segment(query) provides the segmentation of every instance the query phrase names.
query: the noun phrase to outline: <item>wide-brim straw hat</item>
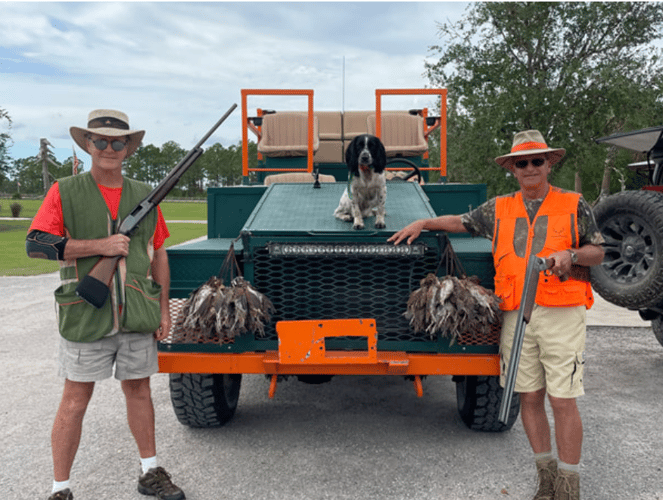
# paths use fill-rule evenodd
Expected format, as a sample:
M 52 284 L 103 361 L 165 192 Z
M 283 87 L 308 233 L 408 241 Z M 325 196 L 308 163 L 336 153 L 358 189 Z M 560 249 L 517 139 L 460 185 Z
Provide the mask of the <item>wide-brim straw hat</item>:
M 536 130 L 529 130 L 516 133 L 513 140 L 513 144 L 510 153 L 496 158 L 495 161 L 503 167 L 509 169 L 517 157 L 521 156 L 537 154 L 546 154 L 551 166 L 559 162 L 565 154 L 566 150 L 562 148 L 554 148 L 548 147 L 545 140 L 540 132 Z
M 70 127 L 70 134 L 78 146 L 89 154 L 88 146 L 88 142 L 86 138 L 87 134 L 94 134 L 111 137 L 129 137 L 129 141 L 127 145 L 127 157 L 131 156 L 140 145 L 145 132 L 142 130 L 131 130 L 128 117 L 125 113 L 119 111 L 106 109 L 100 109 L 89 112 L 87 128 L 77 127 Z

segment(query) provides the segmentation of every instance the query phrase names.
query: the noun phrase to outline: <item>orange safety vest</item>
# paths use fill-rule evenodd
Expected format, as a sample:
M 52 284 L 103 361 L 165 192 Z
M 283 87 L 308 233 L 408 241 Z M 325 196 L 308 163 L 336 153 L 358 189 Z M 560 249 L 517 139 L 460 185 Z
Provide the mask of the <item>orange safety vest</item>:
M 527 263 L 532 253 L 540 257 L 546 257 L 556 252 L 578 247 L 577 209 L 580 193 L 564 192 L 558 188 L 551 186 L 534 219 L 531 223 L 525 207 L 521 192 L 496 198 L 495 217 L 495 224 L 492 249 L 496 273 L 495 280 L 495 292 L 502 300 L 501 309 L 507 311 L 519 309 L 523 289 Z M 541 273 L 536 291 L 535 304 L 548 307 L 570 307 L 584 305 L 589 309 L 594 301 L 590 284 L 570 278 L 563 282 L 556 276 Z

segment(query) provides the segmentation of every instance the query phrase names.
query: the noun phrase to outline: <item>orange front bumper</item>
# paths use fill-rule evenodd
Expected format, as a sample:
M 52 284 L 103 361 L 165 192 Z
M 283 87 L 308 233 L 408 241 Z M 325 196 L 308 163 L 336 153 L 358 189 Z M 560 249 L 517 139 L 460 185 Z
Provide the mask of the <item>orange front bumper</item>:
M 412 353 L 377 350 L 377 330 L 373 319 L 284 321 L 276 324 L 279 341 L 278 351 L 237 353 L 197 353 L 159 352 L 160 373 L 237 373 L 279 375 L 307 375 L 311 374 L 340 375 L 496 375 L 500 375 L 499 356 L 492 354 L 458 354 Z M 326 351 L 325 338 L 348 336 L 366 338 L 367 351 Z

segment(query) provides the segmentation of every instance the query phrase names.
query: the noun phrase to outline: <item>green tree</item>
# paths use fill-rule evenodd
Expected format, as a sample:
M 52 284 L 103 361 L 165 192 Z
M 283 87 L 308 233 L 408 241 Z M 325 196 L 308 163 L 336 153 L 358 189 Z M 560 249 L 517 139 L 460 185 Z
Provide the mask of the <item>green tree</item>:
M 10 117 L 6 110 L 0 108 L 0 189 L 7 185 L 9 179 L 8 177 L 12 166 L 11 163 L 8 152 L 8 148 L 10 144 L 11 138 L 9 131 L 11 130 L 12 122 Z
M 186 153 L 182 148 L 173 141 L 169 141 L 160 148 L 150 144 L 148 145 L 139 147 L 133 155 L 125 161 L 125 174 L 132 178 L 148 183 L 155 187 L 159 183 Z
M 490 196 L 517 189 L 516 181 L 496 165 L 494 158 L 509 151 L 515 131 L 534 128 L 540 130 L 552 146 L 567 148 L 567 156 L 553 171 L 552 182 L 564 188 L 581 190 L 589 200 L 598 196 L 609 148 L 595 144 L 593 139 L 619 131 L 649 126 L 659 122 L 663 104 L 661 100 L 661 53 L 651 45 L 660 35 L 663 24 L 663 4 L 643 2 L 588 3 L 498 2 L 483 2 L 471 5 L 463 20 L 438 25 L 440 36 L 445 43 L 431 47 L 432 53 L 440 58 L 425 65 L 431 85 L 448 88 L 448 177 L 453 181 L 487 182 Z
M 40 158 L 36 156 L 26 158 L 13 161 L 12 176 L 12 181 L 15 190 L 18 183 L 20 185 L 20 192 L 28 194 L 43 194 L 44 188 L 44 183 L 42 173 L 42 162 Z M 56 180 L 55 176 L 51 175 L 51 181 Z
M 242 149 L 241 142 L 226 148 L 217 143 L 207 149 L 199 161 L 203 163 L 207 180 L 210 186 L 230 186 L 242 184 Z M 249 142 L 249 165 L 254 167 L 257 162 L 257 145 L 253 142 Z

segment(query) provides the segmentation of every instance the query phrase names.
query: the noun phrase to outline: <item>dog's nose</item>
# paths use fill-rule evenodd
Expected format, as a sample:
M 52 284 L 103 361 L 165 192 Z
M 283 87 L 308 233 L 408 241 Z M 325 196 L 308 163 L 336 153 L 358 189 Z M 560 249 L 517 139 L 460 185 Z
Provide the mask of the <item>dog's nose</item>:
M 370 154 L 366 153 L 362 153 L 360 156 L 360 162 L 363 164 L 368 164 L 371 158 L 370 159 Z

